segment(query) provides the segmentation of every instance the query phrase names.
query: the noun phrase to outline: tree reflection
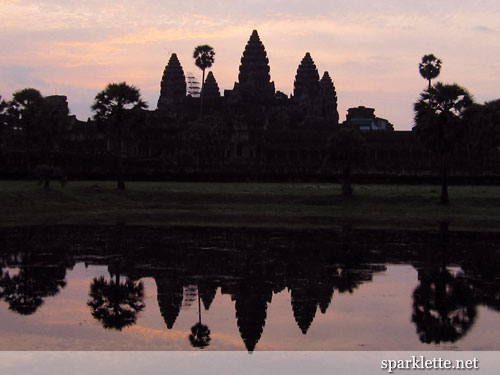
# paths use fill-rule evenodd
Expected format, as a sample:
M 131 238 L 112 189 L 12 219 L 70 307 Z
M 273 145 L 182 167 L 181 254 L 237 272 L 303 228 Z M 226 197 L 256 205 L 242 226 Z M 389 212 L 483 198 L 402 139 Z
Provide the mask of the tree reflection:
M 66 275 L 66 270 L 64 266 L 56 267 L 32 266 L 21 266 L 17 273 L 13 270 L 7 270 L 2 272 L 0 280 L 0 295 L 9 305 L 10 310 L 23 315 L 30 315 L 36 312 L 40 306 L 44 303 L 44 298 L 57 295 L 66 285 L 65 277 Z
M 196 348 L 202 349 L 208 346 L 211 340 L 210 335 L 210 330 L 207 325 L 202 324 L 201 319 L 201 308 L 200 297 L 200 293 L 198 290 L 198 306 L 199 320 L 196 324 L 191 327 L 191 333 L 189 336 L 189 340 L 191 345 Z
M 104 328 L 111 329 L 121 330 L 125 327 L 131 326 L 135 324 L 137 319 L 137 314 L 144 309 L 145 305 L 143 301 L 144 297 L 144 286 L 142 282 L 135 282 L 131 280 L 127 280 L 121 283 L 118 275 L 115 279 L 107 280 L 102 276 L 92 280 L 89 295 L 92 299 L 86 304 L 90 307 L 92 316 L 99 321 L 100 321 Z
M 476 305 L 472 287 L 462 275 L 454 275 L 446 268 L 448 248 L 448 223 L 441 223 L 441 250 L 439 254 L 440 259 L 433 258 L 431 253 L 426 265 L 418 270 L 420 284 L 413 293 L 413 311 L 412 320 L 416 325 L 418 334 L 421 342 L 428 343 L 455 342 L 464 336 L 474 323 L 476 315 Z
M 412 321 L 416 324 L 419 337 L 421 342 L 428 343 L 454 342 L 464 336 L 473 324 L 476 316 L 476 309 L 473 296 L 470 287 L 466 281 L 460 277 L 453 276 L 450 272 L 444 270 L 438 273 L 432 273 L 421 278 L 420 284 L 415 290 L 413 294 L 413 310 Z

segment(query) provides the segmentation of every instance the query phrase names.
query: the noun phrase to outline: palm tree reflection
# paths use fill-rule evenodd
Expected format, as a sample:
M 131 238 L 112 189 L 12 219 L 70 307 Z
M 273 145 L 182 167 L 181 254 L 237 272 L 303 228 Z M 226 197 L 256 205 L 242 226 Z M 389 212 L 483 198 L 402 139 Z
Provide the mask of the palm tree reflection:
M 90 288 L 89 296 L 91 297 L 87 304 L 90 307 L 92 316 L 99 321 L 100 321 L 104 328 L 109 329 L 115 329 L 120 331 L 125 327 L 131 326 L 135 324 L 137 319 L 137 314 L 144 309 L 145 305 L 143 301 L 144 297 L 144 286 L 142 282 L 135 282 L 131 280 L 127 280 L 124 282 L 120 282 L 120 278 L 118 274 L 115 279 L 107 281 L 103 276 L 93 279 Z
M 199 320 L 196 324 L 191 327 L 191 333 L 189 337 L 190 344 L 195 348 L 203 349 L 209 345 L 211 340 L 210 334 L 210 330 L 207 325 L 202 324 L 201 319 L 201 308 L 200 297 L 200 293 L 198 290 L 198 306 Z

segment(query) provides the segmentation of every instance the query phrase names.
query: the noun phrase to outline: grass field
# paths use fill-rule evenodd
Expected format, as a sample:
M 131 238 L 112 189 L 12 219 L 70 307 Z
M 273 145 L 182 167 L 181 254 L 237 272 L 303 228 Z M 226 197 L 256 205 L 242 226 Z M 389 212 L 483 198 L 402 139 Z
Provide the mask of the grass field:
M 128 182 L 126 192 L 117 192 L 113 181 L 98 181 L 71 182 L 63 188 L 54 183 L 52 189 L 47 191 L 39 187 L 32 181 L 0 181 L 0 225 L 57 224 L 112 224 L 119 221 L 131 224 L 227 226 L 244 227 L 248 226 L 322 228 L 338 225 L 347 222 L 362 228 L 395 228 L 437 230 L 439 221 L 448 221 L 452 230 L 475 230 L 500 231 L 500 186 L 450 186 L 450 206 L 439 206 L 439 186 L 419 185 L 356 185 L 354 197 L 346 201 L 340 195 L 340 185 L 307 183 L 186 183 L 164 182 Z

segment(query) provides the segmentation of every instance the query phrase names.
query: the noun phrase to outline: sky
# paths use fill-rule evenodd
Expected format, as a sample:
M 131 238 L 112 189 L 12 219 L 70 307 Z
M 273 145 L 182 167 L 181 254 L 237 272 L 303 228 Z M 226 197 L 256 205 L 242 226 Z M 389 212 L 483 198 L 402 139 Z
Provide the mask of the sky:
M 186 74 L 190 72 L 201 80 L 201 72 L 194 64 L 191 53 L 198 44 L 210 44 L 217 51 L 212 69 L 221 90 L 232 89 L 237 77 L 242 53 L 253 29 L 257 29 L 270 59 L 271 77 L 277 89 L 291 95 L 298 65 L 306 52 L 310 52 L 321 75 L 328 70 L 337 90 L 340 121 L 344 121 L 347 108 L 362 105 L 375 108 L 377 116 L 388 119 L 399 130 L 410 130 L 414 122 L 412 106 L 427 83 L 419 74 L 418 65 L 423 55 L 433 53 L 444 62 L 438 81 L 456 83 L 468 89 L 479 103 L 500 98 L 500 2 L 496 0 L 262 0 L 214 0 L 210 1 L 80 0 L 0 0 L 0 95 L 8 100 L 15 91 L 28 87 L 38 88 L 43 95 L 67 95 L 71 112 L 83 121 L 91 115 L 90 107 L 96 94 L 109 83 L 125 81 L 138 87 L 151 109 L 155 109 L 159 95 L 161 76 L 172 51 L 177 54 Z

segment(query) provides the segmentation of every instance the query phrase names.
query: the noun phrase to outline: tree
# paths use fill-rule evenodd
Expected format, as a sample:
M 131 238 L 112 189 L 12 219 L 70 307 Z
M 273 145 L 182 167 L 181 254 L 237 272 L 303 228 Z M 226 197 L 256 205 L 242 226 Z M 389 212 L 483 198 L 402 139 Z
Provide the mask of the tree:
M 99 123 L 103 124 L 108 135 L 113 141 L 113 150 L 116 158 L 117 176 L 117 190 L 125 190 L 123 164 L 122 145 L 125 134 L 130 126 L 130 120 L 133 116 L 133 112 L 137 113 L 139 110 L 147 108 L 147 104 L 142 100 L 139 89 L 134 86 L 129 86 L 124 82 L 119 83 L 111 83 L 107 85 L 105 89 L 97 94 L 91 109 L 95 112 L 94 119 Z
M 131 280 L 127 280 L 123 283 L 121 282 L 118 274 L 115 279 L 108 282 L 104 277 L 94 278 L 91 283 L 89 295 L 92 299 L 86 304 L 90 307 L 92 316 L 101 322 L 104 328 L 109 329 L 115 329 L 120 331 L 125 327 L 135 325 L 137 318 L 137 314 L 144 309 L 145 305 L 144 300 L 144 286 L 142 282 L 137 283 Z
M 191 327 L 191 334 L 189 335 L 189 339 L 190 343 L 193 347 L 202 349 L 208 346 L 211 340 L 210 335 L 210 329 L 205 325 L 201 323 L 201 318 L 200 292 L 198 288 L 198 306 L 199 320 L 196 324 Z
M 441 66 L 443 62 L 432 54 L 428 54 L 423 56 L 420 64 L 419 65 L 419 71 L 421 75 L 424 79 L 428 80 L 429 88 L 431 88 L 431 80 L 437 77 L 440 73 Z
M 205 82 L 205 70 L 213 65 L 214 61 L 215 52 L 212 46 L 206 45 L 200 45 L 195 48 L 193 53 L 193 57 L 195 60 L 195 65 L 202 70 L 202 82 L 200 102 L 200 116 L 204 115 L 203 114 L 203 89 Z
M 35 264 L 29 263 L 30 257 L 22 263 L 17 265 L 19 269 L 11 275 L 9 271 L 4 272 L 0 272 L 0 295 L 9 305 L 10 310 L 22 315 L 30 315 L 36 312 L 43 303 L 45 297 L 57 295 L 66 285 L 65 277 L 66 275 L 66 267 L 58 265 L 52 267 L 40 266 Z
M 328 153 L 331 161 L 342 169 L 342 194 L 344 197 L 348 197 L 352 196 L 353 191 L 351 183 L 351 179 L 352 169 L 363 161 L 366 150 L 366 144 L 363 137 L 358 130 L 350 127 L 344 127 L 334 134 L 330 140 Z
M 25 152 L 25 157 L 26 173 L 28 176 L 31 172 L 31 155 L 34 141 L 38 138 L 39 128 L 41 117 L 41 111 L 43 100 L 41 93 L 37 90 L 33 88 L 27 88 L 22 90 L 18 91 L 13 94 L 13 99 L 9 102 L 7 111 L 12 134 L 20 134 Z
M 466 143 L 466 122 L 463 116 L 472 105 L 473 101 L 471 96 L 466 89 L 456 84 L 444 84 L 439 82 L 432 86 L 420 94 L 420 98 L 414 105 L 414 110 L 415 114 L 413 130 L 417 136 L 438 159 L 440 165 L 441 179 L 441 195 L 440 200 L 442 204 L 449 204 L 448 191 L 448 183 L 447 179 L 450 160 L 454 154 Z
M 474 104 L 470 106 L 464 115 L 464 119 L 469 125 L 467 134 L 469 153 L 476 156 L 481 165 L 474 165 L 474 170 L 484 172 L 485 162 L 488 154 L 493 150 L 500 146 L 500 99 L 499 99 L 481 104 Z
M 447 222 L 440 222 L 441 250 L 429 248 L 425 263 L 417 266 L 419 284 L 413 292 L 413 309 L 412 320 L 415 324 L 421 342 L 428 343 L 455 342 L 465 336 L 474 323 L 477 313 L 476 308 L 477 302 L 474 290 L 463 273 L 453 274 L 447 269 L 447 255 L 449 251 L 449 231 Z

